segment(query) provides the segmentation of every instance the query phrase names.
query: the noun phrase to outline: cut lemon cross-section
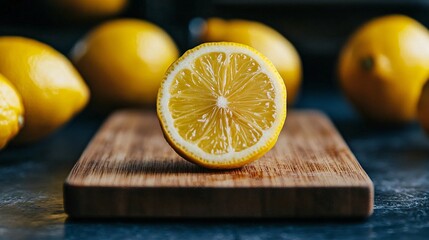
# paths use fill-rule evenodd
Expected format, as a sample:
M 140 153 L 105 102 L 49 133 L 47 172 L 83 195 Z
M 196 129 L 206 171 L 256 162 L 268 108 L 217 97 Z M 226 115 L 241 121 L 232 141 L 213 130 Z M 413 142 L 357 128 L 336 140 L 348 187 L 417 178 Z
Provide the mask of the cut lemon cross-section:
M 241 44 L 225 42 L 205 43 L 188 51 L 174 63 L 169 68 L 158 92 L 157 111 L 165 137 L 174 150 L 184 158 L 199 165 L 210 168 L 228 169 L 240 167 L 260 157 L 273 147 L 283 126 L 286 116 L 286 89 L 283 81 L 276 69 L 268 59 L 252 48 Z

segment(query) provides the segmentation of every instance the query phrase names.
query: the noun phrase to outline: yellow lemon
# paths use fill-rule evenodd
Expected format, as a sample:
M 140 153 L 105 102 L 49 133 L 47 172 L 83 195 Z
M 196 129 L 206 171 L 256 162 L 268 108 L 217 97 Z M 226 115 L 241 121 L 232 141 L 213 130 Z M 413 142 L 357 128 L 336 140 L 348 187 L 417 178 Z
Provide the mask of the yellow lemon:
M 419 99 L 418 108 L 418 119 L 421 125 L 428 134 L 429 134 L 429 81 L 427 81 L 423 88 Z
M 2 149 L 18 132 L 22 126 L 24 120 L 23 115 L 24 111 L 20 96 L 15 89 L 7 80 L 4 76 L 0 74 L 0 149 Z
M 62 13 L 75 18 L 84 18 L 84 19 L 105 17 L 115 15 L 119 13 L 124 10 L 128 3 L 128 0 L 49 0 L 50 4 L 62 10 Z
M 54 49 L 47 45 L 34 40 L 20 37 L 0 37 L 0 74 L 3 74 L 14 86 L 21 96 L 25 111 L 25 125 L 16 138 L 16 142 L 29 142 L 43 137 L 55 130 L 66 122 L 86 105 L 89 93 L 87 87 L 76 70 L 66 58 Z
M 228 42 L 219 42 L 203 44 L 188 51 L 169 68 L 159 90 L 157 104 L 157 111 L 164 134 L 168 142 L 181 156 L 190 161 L 205 167 L 224 169 L 236 168 L 259 158 L 273 147 L 283 126 L 286 116 L 286 88 L 280 75 L 268 59 L 251 47 L 240 44 Z
M 363 115 L 371 119 L 386 122 L 405 122 L 415 119 L 416 115 L 417 103 L 421 89 L 429 74 L 429 32 L 423 25 L 408 17 L 400 15 L 391 15 L 372 20 L 357 30 L 352 36 L 342 50 L 339 60 L 339 76 L 342 87 L 347 97 Z
M 165 72 L 171 63 L 177 59 L 178 55 L 178 51 L 173 41 L 165 31 L 153 24 L 142 20 L 126 19 L 108 21 L 92 31 L 81 41 L 76 45 L 72 53 L 75 64 L 89 85 L 95 102 L 99 106 L 106 106 L 155 105 L 157 91 L 159 87 Z
M 205 41 L 225 41 L 241 43 L 253 47 L 268 58 L 274 65 L 283 79 L 288 90 L 288 104 L 291 105 L 295 100 L 298 94 L 301 83 L 301 63 L 299 55 L 293 45 L 283 36 L 275 30 L 261 23 L 252 21 L 240 20 L 231 20 L 227 21 L 217 18 L 207 19 L 205 29 L 202 34 L 202 39 Z

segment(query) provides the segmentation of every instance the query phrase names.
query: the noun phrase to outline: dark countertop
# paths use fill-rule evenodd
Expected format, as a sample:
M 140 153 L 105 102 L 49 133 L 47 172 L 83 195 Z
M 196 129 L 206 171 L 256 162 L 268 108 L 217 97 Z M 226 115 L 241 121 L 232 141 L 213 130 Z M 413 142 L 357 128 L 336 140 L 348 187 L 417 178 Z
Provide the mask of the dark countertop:
M 296 108 L 313 108 L 322 110 L 329 115 L 374 183 L 375 189 L 375 203 L 373 216 L 365 220 L 313 220 L 309 221 L 281 220 L 155 220 L 129 221 L 109 220 L 76 221 L 67 219 L 62 207 L 62 184 L 66 176 L 101 123 L 102 117 L 89 117 L 84 114 L 78 117 L 54 135 L 40 143 L 25 147 L 13 148 L 0 152 L 0 239 L 157 239 L 329 239 L 333 238 L 346 239 L 367 239 L 371 238 L 388 239 L 425 239 L 429 233 L 429 139 L 416 123 L 405 126 L 391 127 L 372 125 L 360 119 L 338 93 L 330 91 L 313 91 L 304 92 Z

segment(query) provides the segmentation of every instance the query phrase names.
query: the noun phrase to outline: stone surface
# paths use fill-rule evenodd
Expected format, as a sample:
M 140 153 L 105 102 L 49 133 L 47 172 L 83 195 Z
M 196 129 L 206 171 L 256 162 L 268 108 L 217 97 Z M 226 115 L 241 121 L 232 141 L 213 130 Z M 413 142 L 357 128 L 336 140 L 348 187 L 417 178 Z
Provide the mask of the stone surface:
M 86 114 L 76 119 L 45 141 L 25 147 L 12 147 L 0 152 L 0 239 L 181 239 L 350 239 L 369 239 L 373 238 L 388 239 L 396 238 L 425 239 L 429 233 L 429 139 L 416 123 L 405 126 L 383 126 L 369 124 L 358 117 L 338 93 L 309 91 L 303 93 L 303 97 L 297 107 L 320 109 L 329 115 L 374 183 L 375 189 L 375 204 L 374 214 L 368 219 L 355 221 L 343 220 L 330 221 L 322 220 L 303 221 L 285 220 L 268 221 L 242 220 L 193 220 L 97 221 L 78 221 L 67 220 L 62 204 L 62 184 L 69 171 L 102 121 L 104 117 L 91 117 Z

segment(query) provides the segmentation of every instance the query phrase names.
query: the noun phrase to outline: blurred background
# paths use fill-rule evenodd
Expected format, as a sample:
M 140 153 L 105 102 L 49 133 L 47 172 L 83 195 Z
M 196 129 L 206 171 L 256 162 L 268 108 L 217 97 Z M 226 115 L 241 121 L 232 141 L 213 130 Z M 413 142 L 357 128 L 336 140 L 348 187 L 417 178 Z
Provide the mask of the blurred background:
M 312 87 L 337 88 L 335 70 L 340 49 L 352 32 L 359 26 L 372 18 L 386 14 L 401 13 L 412 17 L 427 26 L 429 25 L 429 0 L 423 0 L 208 0 L 204 1 L 190 0 L 177 1 L 173 0 L 130 0 L 121 5 L 102 16 L 87 16 L 81 13 L 73 16 L 74 9 L 67 7 L 62 7 L 64 0 L 0 0 L 0 35 L 17 35 L 30 37 L 49 44 L 67 56 L 74 44 L 92 28 L 107 19 L 127 17 L 144 19 L 154 23 L 166 30 L 172 37 L 182 53 L 199 43 L 192 31 L 192 23 L 198 23 L 198 18 L 221 17 L 226 19 L 239 18 L 260 21 L 272 27 L 289 39 L 299 52 L 303 65 L 303 92 Z

